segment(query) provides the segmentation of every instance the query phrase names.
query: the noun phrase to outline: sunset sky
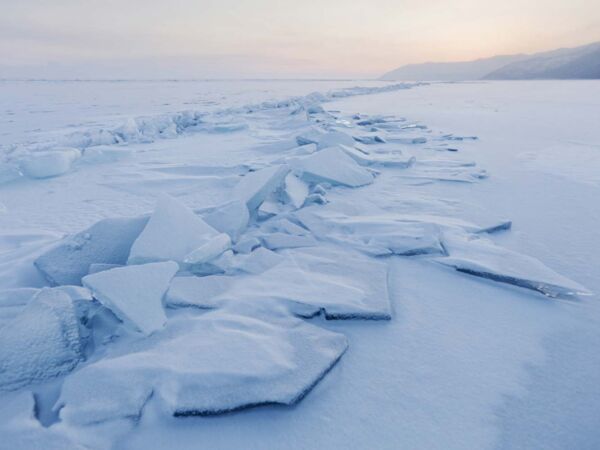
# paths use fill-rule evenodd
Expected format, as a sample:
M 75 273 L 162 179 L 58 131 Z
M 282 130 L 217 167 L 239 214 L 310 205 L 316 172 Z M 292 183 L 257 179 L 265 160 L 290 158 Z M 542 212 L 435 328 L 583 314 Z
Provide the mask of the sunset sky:
M 457 0 L 453 1 L 429 0 L 418 1 L 390 0 L 353 1 L 343 0 L 305 0 L 296 2 L 281 0 L 172 0 L 168 1 L 128 0 L 0 0 L 0 69 L 11 75 L 40 66 L 46 71 L 84 76 L 140 76 L 152 72 L 155 76 L 190 77 L 374 77 L 403 64 L 430 61 L 457 61 L 501 54 L 526 53 L 584 44 L 600 40 L 600 0 Z

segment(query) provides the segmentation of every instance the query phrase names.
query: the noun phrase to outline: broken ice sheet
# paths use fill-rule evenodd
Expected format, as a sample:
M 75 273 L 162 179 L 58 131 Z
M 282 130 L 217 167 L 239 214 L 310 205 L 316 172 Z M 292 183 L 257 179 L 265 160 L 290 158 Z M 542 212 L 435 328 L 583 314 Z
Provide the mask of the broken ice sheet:
M 140 416 L 144 405 L 152 395 L 151 401 L 159 402 L 165 413 L 177 416 L 217 414 L 254 406 L 277 403 L 287 405 L 295 404 L 329 371 L 346 350 L 347 342 L 343 335 L 325 330 L 289 316 L 259 317 L 218 309 L 196 318 L 173 318 L 164 331 L 138 343 L 133 352 L 101 360 L 82 369 L 66 380 L 57 403 L 61 419 L 68 424 L 91 424 L 125 417 L 136 418 Z
M 438 263 L 455 268 L 457 271 L 503 283 L 510 284 L 539 292 L 549 297 L 558 298 L 572 298 L 578 295 L 589 295 L 590 293 L 585 287 L 555 272 L 536 259 L 498 246 L 491 241 L 478 235 L 473 235 L 457 232 L 445 232 L 443 239 L 444 245 L 450 256 L 434 259 Z
M 351 250 L 333 246 L 320 246 L 308 248 L 286 250 L 281 253 L 282 262 L 258 275 L 239 277 L 214 276 L 210 277 L 179 277 L 174 279 L 166 296 L 166 304 L 176 307 L 189 306 L 203 308 L 217 308 L 227 304 L 233 311 L 239 304 L 257 304 L 273 301 L 286 307 L 290 313 L 305 317 L 310 317 L 323 311 L 327 319 L 388 319 L 392 316 L 387 287 L 387 266 L 383 263 Z

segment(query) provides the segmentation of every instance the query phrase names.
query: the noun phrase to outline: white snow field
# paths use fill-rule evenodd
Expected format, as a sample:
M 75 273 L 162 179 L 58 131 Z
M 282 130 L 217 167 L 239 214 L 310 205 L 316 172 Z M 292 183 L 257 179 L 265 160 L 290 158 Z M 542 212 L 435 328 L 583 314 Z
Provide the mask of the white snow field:
M 1 82 L 0 127 L 0 449 L 210 449 L 600 449 L 600 242 L 600 84 L 596 80 L 412 84 L 361 81 L 79 82 Z

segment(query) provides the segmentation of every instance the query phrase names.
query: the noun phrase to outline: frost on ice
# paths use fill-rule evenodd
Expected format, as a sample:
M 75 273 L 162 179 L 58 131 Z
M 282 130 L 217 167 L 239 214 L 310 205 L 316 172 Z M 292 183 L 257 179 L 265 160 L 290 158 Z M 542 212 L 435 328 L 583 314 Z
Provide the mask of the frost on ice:
M 0 390 L 13 390 L 29 384 L 41 382 L 70 372 L 83 359 L 83 344 L 78 315 L 73 301 L 66 292 L 54 289 L 44 289 L 39 292 L 14 319 L 10 321 L 0 329 Z
M 302 398 L 330 369 L 345 351 L 347 345 L 345 337 L 290 317 L 266 321 L 259 317 L 238 314 L 218 310 L 194 319 L 172 320 L 161 336 L 147 339 L 132 353 L 105 359 L 85 367 L 66 380 L 58 404 L 64 405 L 59 414 L 67 423 L 86 424 L 110 420 L 121 417 L 139 417 L 142 407 L 151 395 L 173 415 L 211 415 L 258 405 L 276 403 L 290 405 Z
M 173 261 L 129 266 L 108 270 L 89 275 L 83 278 L 83 284 L 91 290 L 94 297 L 100 301 L 103 305 L 114 312 L 117 317 L 130 324 L 136 329 L 145 334 L 149 334 L 161 328 L 166 321 L 162 300 L 172 278 L 177 273 L 179 266 Z

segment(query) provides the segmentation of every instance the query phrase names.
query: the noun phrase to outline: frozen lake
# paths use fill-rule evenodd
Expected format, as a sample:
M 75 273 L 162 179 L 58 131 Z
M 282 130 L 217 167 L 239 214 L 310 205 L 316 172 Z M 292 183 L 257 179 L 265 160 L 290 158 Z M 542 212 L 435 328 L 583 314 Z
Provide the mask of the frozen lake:
M 111 310 L 119 320 L 98 319 L 89 326 L 94 342 L 66 369 L 35 370 L 30 383 L 10 390 L 1 375 L 29 369 L 0 342 L 0 355 L 9 355 L 14 364 L 0 367 L 1 434 L 10 442 L 57 442 L 116 449 L 181 448 L 285 448 L 592 449 L 600 447 L 600 305 L 600 245 L 595 237 L 600 224 L 600 81 L 555 81 L 440 83 L 390 88 L 390 83 L 359 81 L 216 81 L 206 82 L 0 82 L 0 135 L 6 176 L 0 187 L 0 335 L 18 347 L 31 338 L 15 329 L 37 289 L 82 278 L 104 310 Z M 63 236 L 77 233 L 106 218 L 126 218 L 153 213 L 143 231 L 104 229 L 84 233 L 50 253 Z M 118 258 L 98 260 L 97 233 L 111 245 L 133 232 L 136 243 Z M 47 150 L 59 152 L 56 177 L 35 177 L 51 165 L 30 163 Z M 177 417 L 180 412 L 203 415 L 231 410 L 236 412 L 215 416 Z M 141 273 L 140 261 L 155 264 L 147 276 Z M 142 296 L 134 286 L 141 280 L 148 284 Z M 199 218 L 218 229 L 207 232 Z M 45 253 L 40 269 L 32 262 Z M 126 307 L 130 300 L 148 308 Z

